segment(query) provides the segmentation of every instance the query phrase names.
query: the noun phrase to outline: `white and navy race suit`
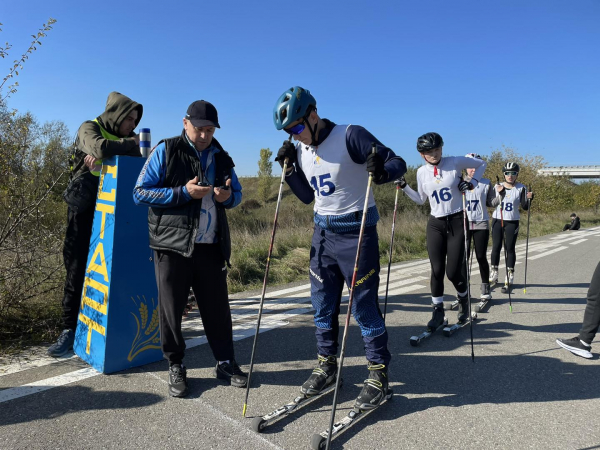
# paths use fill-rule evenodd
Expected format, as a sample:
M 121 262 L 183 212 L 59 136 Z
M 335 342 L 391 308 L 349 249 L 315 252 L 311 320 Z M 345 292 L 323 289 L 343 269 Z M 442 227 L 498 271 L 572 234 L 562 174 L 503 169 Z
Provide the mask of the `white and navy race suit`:
M 480 180 L 477 186 L 472 190 L 466 191 L 466 197 L 467 215 L 469 222 L 467 232 L 467 255 L 471 258 L 471 241 L 473 241 L 482 283 L 487 283 L 489 279 L 489 265 L 487 259 L 487 249 L 489 238 L 489 216 L 487 207 L 496 207 L 500 202 L 500 197 L 495 195 L 496 191 L 491 186 L 490 180 L 485 178 Z M 465 181 L 471 181 L 466 176 Z
M 527 188 L 521 183 L 515 183 L 514 187 L 510 188 L 505 188 L 505 193 L 504 197 L 492 214 L 492 247 L 491 260 L 492 266 L 498 266 L 499 262 L 503 239 L 505 239 L 506 259 L 506 264 L 509 269 L 514 269 L 516 258 L 515 247 L 519 230 L 519 222 L 520 216 L 519 209 L 520 205 L 525 211 L 530 206 L 527 197 Z M 504 231 L 502 228 L 502 218 L 504 225 Z
M 462 171 L 468 168 L 476 169 L 471 183 L 476 187 L 485 170 L 486 164 L 483 160 L 459 156 L 457 157 L 443 157 L 437 165 L 425 164 L 418 169 L 417 174 L 418 192 L 413 191 L 408 184 L 403 190 L 412 200 L 421 205 L 428 199 L 431 207 L 431 215 L 428 221 L 427 230 L 427 246 L 431 267 L 431 281 L 432 301 L 436 304 L 443 302 L 444 284 L 444 272 L 453 284 L 460 295 L 466 295 L 467 291 L 464 240 L 462 194 L 457 187 L 461 179 Z
M 363 127 L 350 125 L 337 125 L 325 119 L 326 128 L 320 131 L 318 147 L 297 143 L 297 160 L 293 172 L 285 178 L 294 194 L 307 204 L 314 200 L 314 217 L 315 225 L 311 248 L 310 266 L 311 298 L 315 312 L 314 319 L 316 331 L 318 353 L 323 356 L 337 355 L 339 329 L 338 318 L 344 284 L 351 285 L 368 178 L 366 162 L 374 141 L 377 146 L 377 152 L 384 159 L 387 176 L 376 182 L 381 184 L 398 178 L 406 172 L 406 165 L 403 159 L 395 155 L 393 151 L 382 144 Z M 388 336 L 378 303 L 379 269 L 379 252 L 376 226 L 379 216 L 373 197 L 370 192 L 366 221 L 354 294 L 352 313 L 360 327 L 368 360 L 375 363 L 388 365 L 391 356 L 387 348 Z

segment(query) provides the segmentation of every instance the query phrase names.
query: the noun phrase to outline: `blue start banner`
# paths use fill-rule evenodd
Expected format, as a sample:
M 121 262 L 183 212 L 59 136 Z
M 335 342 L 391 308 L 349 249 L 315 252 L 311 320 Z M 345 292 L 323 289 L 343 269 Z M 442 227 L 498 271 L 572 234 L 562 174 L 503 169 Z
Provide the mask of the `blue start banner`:
M 118 156 L 103 161 L 82 296 L 74 347 L 75 354 L 102 373 L 110 373 L 160 360 L 162 356 L 160 344 L 158 300 L 152 252 L 149 247 L 147 217 L 147 208 L 136 207 L 132 198 L 133 187 L 146 159 Z

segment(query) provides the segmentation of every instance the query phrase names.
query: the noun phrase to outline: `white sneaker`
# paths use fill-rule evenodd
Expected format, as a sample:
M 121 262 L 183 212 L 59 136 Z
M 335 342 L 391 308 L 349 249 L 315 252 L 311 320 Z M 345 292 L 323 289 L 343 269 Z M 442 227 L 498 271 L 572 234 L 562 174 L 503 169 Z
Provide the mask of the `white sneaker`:
M 509 269 L 508 272 L 508 281 L 509 285 L 513 285 L 514 281 L 514 268 L 513 270 Z
M 498 280 L 498 270 L 495 270 L 493 269 L 490 274 L 489 283 L 490 284 L 496 284 Z

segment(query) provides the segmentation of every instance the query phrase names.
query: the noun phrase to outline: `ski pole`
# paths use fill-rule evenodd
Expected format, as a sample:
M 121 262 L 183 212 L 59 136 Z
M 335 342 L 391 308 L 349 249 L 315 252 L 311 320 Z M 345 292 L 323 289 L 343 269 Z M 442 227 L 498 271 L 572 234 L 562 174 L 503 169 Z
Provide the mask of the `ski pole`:
M 389 248 L 389 253 L 388 270 L 387 275 L 385 297 L 383 318 L 385 324 L 388 296 L 390 273 L 391 266 L 395 229 L 396 216 L 397 212 L 398 198 L 400 187 L 399 182 L 396 186 L 396 190 L 394 208 L 392 226 L 390 247 Z
M 470 271 L 471 270 L 467 271 L 468 260 L 467 239 L 467 226 L 468 218 L 466 210 L 466 193 L 464 192 L 462 193 L 463 213 L 463 224 L 464 238 L 465 266 L 465 270 L 467 273 L 467 285 L 468 307 L 468 313 L 470 324 L 471 351 L 472 360 L 474 363 L 474 356 L 473 333 L 473 322 L 471 314 L 471 308 L 470 285 Z
M 356 286 L 355 286 L 358 270 L 359 261 L 368 207 L 369 197 L 373 177 L 373 173 L 369 172 L 367 187 L 359 235 L 357 249 L 355 264 L 350 289 L 347 311 L 339 361 L 331 415 L 326 445 L 326 450 L 330 448 L 333 427 L 335 422 L 335 415 L 339 390 L 347 338 L 354 294 Z M 372 154 L 376 153 L 376 144 L 372 142 Z
M 469 221 L 471 234 L 468 238 L 468 246 L 470 247 L 469 266 L 469 281 L 471 276 L 472 270 L 473 255 L 475 244 L 475 242 L 473 234 L 473 226 L 472 222 Z
M 525 270 L 525 278 L 523 291 L 526 295 L 527 277 L 527 271 L 528 253 L 529 231 L 530 222 L 531 204 L 531 199 L 528 199 L 528 205 L 527 226 L 526 248 Z M 531 185 L 530 184 L 529 190 L 531 191 L 532 190 Z
M 502 243 L 502 246 L 504 250 L 505 262 L 506 275 L 506 279 L 509 284 L 507 290 L 509 298 L 509 307 L 511 314 L 513 310 L 512 308 L 510 279 L 509 278 L 507 260 L 506 237 L 505 231 L 503 223 L 503 200 L 500 204 L 501 225 L 502 235 L 501 239 Z M 498 185 L 499 183 L 499 178 L 500 177 L 496 176 Z
M 266 264 L 265 273 L 259 307 L 256 329 L 251 355 L 250 368 L 248 375 L 244 404 L 243 405 L 243 417 L 246 416 L 247 405 L 253 368 L 255 353 L 259 332 L 265 297 L 266 289 L 271 257 L 274 244 L 279 210 L 287 167 L 289 160 L 286 156 L 282 169 L 282 172 L 276 207 L 273 226 Z M 292 135 L 289 136 L 288 142 L 292 140 Z

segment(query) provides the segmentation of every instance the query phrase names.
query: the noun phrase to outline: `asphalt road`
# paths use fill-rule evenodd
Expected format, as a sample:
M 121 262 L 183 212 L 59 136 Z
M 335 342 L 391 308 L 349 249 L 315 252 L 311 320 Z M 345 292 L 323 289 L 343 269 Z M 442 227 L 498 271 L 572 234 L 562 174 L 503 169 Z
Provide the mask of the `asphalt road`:
M 418 347 L 409 346 L 409 337 L 420 333 L 431 316 L 428 261 L 415 261 L 392 266 L 387 319 L 392 356 L 389 376 L 395 397 L 332 441 L 332 449 L 419 449 L 423 448 L 600 449 L 600 387 L 600 365 L 597 356 L 587 361 L 557 347 L 555 338 L 575 336 L 581 326 L 587 289 L 600 252 L 600 227 L 590 229 L 530 240 L 527 291 L 523 292 L 525 239 L 517 243 L 516 285 L 512 296 L 513 312 L 509 312 L 508 297 L 495 288 L 489 310 L 480 314 L 473 327 L 475 362 L 471 361 L 470 334 L 467 326 L 448 339 L 438 332 Z M 196 310 L 185 323 L 189 346 L 186 358 L 191 394 L 187 399 L 172 399 L 167 394 L 167 362 L 161 362 L 110 375 L 100 375 L 72 355 L 58 359 L 47 359 L 39 348 L 15 358 L 0 360 L 0 449 L 75 448 L 308 449 L 312 433 L 323 431 L 328 426 L 333 394 L 326 395 L 258 434 L 250 430 L 251 420 L 292 400 L 316 363 L 316 352 L 308 282 L 270 289 L 257 352 L 246 419 L 241 417 L 245 390 L 224 385 L 213 377 L 214 360 L 202 336 L 202 327 Z M 359 327 L 352 321 L 343 373 L 344 382 L 336 418 L 347 415 L 367 373 Z M 248 369 L 257 310 L 256 291 L 232 297 L 237 360 Z M 474 294 L 479 292 L 479 277 L 474 267 L 472 281 Z M 450 301 L 454 290 L 446 284 L 446 295 Z M 383 299 L 386 272 L 383 268 L 381 294 Z M 457 311 L 446 312 L 452 324 Z M 341 324 L 347 310 L 342 307 Z

